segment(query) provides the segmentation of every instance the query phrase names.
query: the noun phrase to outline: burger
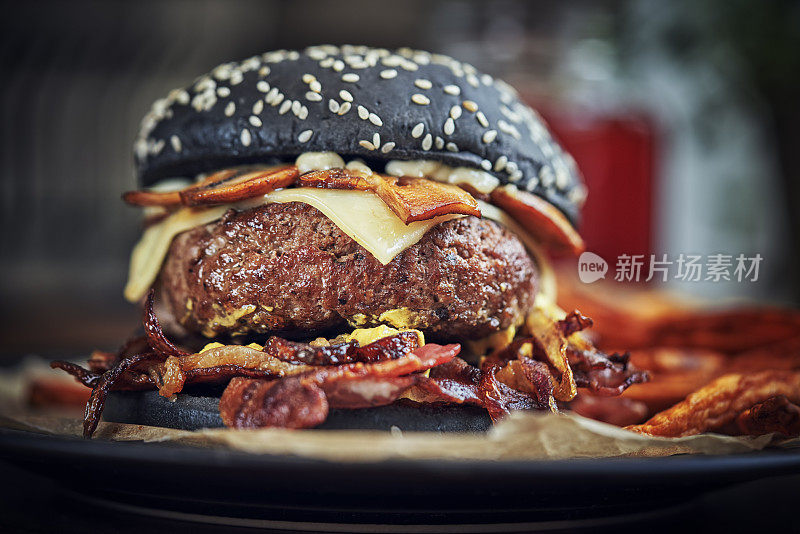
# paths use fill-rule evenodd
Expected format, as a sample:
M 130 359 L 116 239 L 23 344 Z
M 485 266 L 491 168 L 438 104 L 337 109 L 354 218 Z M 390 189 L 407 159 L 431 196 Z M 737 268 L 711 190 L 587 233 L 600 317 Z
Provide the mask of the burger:
M 557 145 L 541 118 L 509 85 L 447 56 L 409 49 L 390 50 L 356 46 L 314 46 L 301 51 L 280 50 L 221 65 L 152 105 L 134 145 L 138 189 L 122 196 L 127 203 L 144 209 L 145 229 L 133 251 L 125 297 L 144 306 L 143 329 L 115 352 L 94 352 L 85 368 L 68 362 L 53 362 L 93 390 L 86 411 L 85 434 L 91 436 L 105 407 L 106 420 L 177 427 L 397 428 L 415 430 L 480 430 L 514 410 L 560 410 L 574 397 L 579 386 L 612 396 L 647 377 L 630 366 L 625 355 L 605 355 L 580 334 L 592 321 L 578 312 L 565 313 L 555 305 L 555 284 L 548 254 L 577 254 L 584 248 L 575 226 L 586 191 L 572 159 Z

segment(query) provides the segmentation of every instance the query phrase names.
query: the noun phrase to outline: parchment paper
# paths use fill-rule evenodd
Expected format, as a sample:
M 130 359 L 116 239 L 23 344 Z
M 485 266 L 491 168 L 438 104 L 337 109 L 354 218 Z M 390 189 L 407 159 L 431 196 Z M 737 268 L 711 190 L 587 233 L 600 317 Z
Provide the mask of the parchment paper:
M 515 412 L 485 434 L 443 434 L 416 432 L 338 431 L 270 429 L 250 430 L 210 429 L 191 431 L 115 423 L 101 423 L 93 439 L 124 441 L 168 442 L 200 447 L 225 448 L 260 454 L 285 454 L 333 460 L 369 462 L 394 458 L 460 460 L 472 459 L 493 460 L 554 459 L 628 456 L 633 457 L 653 457 L 680 454 L 729 454 L 756 451 L 769 446 L 785 448 L 800 448 L 800 439 L 782 440 L 773 435 L 754 437 L 734 437 L 712 434 L 705 434 L 682 438 L 657 438 L 644 436 L 576 415 L 529 412 Z M 81 436 L 82 422 L 79 416 L 28 410 L 19 397 L 19 385 L 31 372 L 31 363 L 12 377 L 6 372 L 0 379 L 0 426 L 53 435 Z

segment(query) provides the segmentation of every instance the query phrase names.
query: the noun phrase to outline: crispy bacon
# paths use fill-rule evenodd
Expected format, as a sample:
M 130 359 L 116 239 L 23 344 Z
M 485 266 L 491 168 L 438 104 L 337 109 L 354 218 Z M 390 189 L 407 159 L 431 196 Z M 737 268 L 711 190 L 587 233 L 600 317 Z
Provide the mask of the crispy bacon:
M 270 338 L 263 348 L 265 352 L 283 361 L 313 365 L 336 365 L 355 362 L 373 362 L 388 359 L 394 359 L 404 355 L 419 347 L 419 336 L 413 331 L 404 331 L 392 336 L 382 338 L 362 347 L 355 341 L 325 346 L 314 346 L 304 343 L 293 342 L 277 337 Z
M 89 368 L 92 372 L 100 374 L 108 370 L 118 361 L 123 357 L 149 351 L 152 350 L 146 335 L 135 335 L 130 338 L 115 352 L 100 351 L 98 350 L 92 352 L 87 362 Z
M 420 376 L 414 387 L 407 391 L 404 397 L 416 402 L 423 403 L 445 402 L 459 404 L 481 404 L 480 379 L 480 370 L 460 358 L 456 357 L 449 361 L 431 369 L 428 377 Z
M 534 236 L 557 252 L 566 252 L 577 256 L 586 249 L 583 240 L 564 215 L 554 206 L 539 196 L 520 190 L 513 186 L 502 186 L 495 189 L 491 194 L 491 201 L 509 214 Z
M 272 168 L 252 170 L 222 171 L 212 176 L 218 176 L 218 179 L 209 181 L 199 186 L 193 187 L 180 192 L 181 202 L 187 206 L 213 205 L 236 202 L 266 194 L 276 189 L 287 187 L 293 184 L 299 175 L 297 167 L 293 165 L 276 168 Z
M 352 362 L 354 354 L 359 347 L 358 343 L 354 341 L 324 346 L 313 346 L 308 344 L 291 341 L 277 337 L 270 337 L 264 347 L 264 352 L 284 362 L 312 365 L 335 365 Z
M 282 167 L 227 169 L 214 173 L 199 184 L 195 184 L 180 191 L 161 193 L 149 191 L 134 191 L 125 193 L 122 198 L 129 204 L 144 206 L 158 206 L 171 207 L 182 205 L 190 207 L 231 203 L 263 195 L 275 190 L 296 185 L 307 187 L 317 187 L 371 191 L 377 194 L 406 224 L 447 214 L 460 214 L 480 216 L 477 202 L 471 194 L 460 187 L 423 178 L 386 176 L 345 169 L 334 169 L 310 172 L 301 176 L 296 166 L 288 165 Z
M 162 396 L 169 397 L 181 391 L 187 382 L 213 382 L 236 376 L 249 376 L 253 378 L 282 377 L 309 371 L 313 367 L 303 364 L 286 362 L 266 352 L 245 346 L 225 345 L 207 350 L 197 354 L 186 355 L 181 357 L 170 357 L 154 370 L 158 378 L 159 392 Z
M 411 352 L 420 347 L 420 339 L 418 333 L 411 331 L 403 331 L 393 335 L 379 339 L 362 347 L 357 347 L 352 361 L 357 362 L 375 362 L 390 359 L 395 359 Z
M 578 310 L 574 310 L 565 316 L 565 318 L 556 322 L 558 328 L 566 339 L 576 333 L 592 327 L 594 323 L 592 319 L 583 315 Z
M 567 356 L 568 339 L 564 332 L 571 329 L 576 325 L 584 324 L 578 319 L 571 319 L 572 314 L 562 323 L 553 319 L 543 310 L 536 310 L 527 317 L 526 324 L 527 328 L 533 337 L 530 341 L 530 353 L 527 355 L 548 364 L 553 369 L 553 395 L 557 401 L 569 401 L 577 395 L 576 385 L 570 363 Z
M 482 405 L 488 412 L 493 421 L 497 421 L 501 419 L 511 411 L 518 410 L 541 410 L 548 409 L 555 410 L 555 402 L 553 401 L 551 376 L 547 367 L 544 363 L 528 359 L 523 365 L 524 369 L 524 380 L 530 382 L 526 387 L 527 391 L 517 390 L 498 379 L 498 374 L 503 368 L 500 363 L 487 357 L 481 366 L 480 392 Z
M 185 383 L 221 381 L 232 376 L 248 376 L 252 378 L 282 377 L 298 374 L 319 366 L 333 366 L 356 362 L 374 362 L 399 358 L 419 347 L 419 339 L 416 333 L 408 331 L 382 338 L 361 348 L 356 341 L 325 346 L 315 346 L 274 337 L 269 339 L 262 350 L 244 346 L 226 345 L 209 349 L 200 353 L 169 358 L 155 370 L 158 377 L 159 391 L 161 395 L 169 397 L 181 391 Z
M 374 191 L 398 217 L 406 223 L 428 219 L 441 215 L 450 214 L 481 215 L 475 198 L 466 191 L 455 185 L 438 182 L 425 178 L 384 176 L 376 173 L 368 174 L 362 171 L 343 169 L 332 169 L 321 171 L 314 171 L 301 176 L 298 181 L 301 186 Z
M 411 376 L 389 377 L 374 378 L 368 377 L 332 381 L 323 388 L 331 408 L 356 409 L 387 405 L 397 400 L 422 377 L 418 375 Z
M 125 192 L 122 196 L 123 201 L 131 205 L 139 206 L 143 207 L 158 206 L 166 207 L 177 206 L 181 204 L 180 191 L 161 192 L 141 190 Z
M 428 344 L 401 358 L 373 363 L 360 362 L 335 366 L 318 367 L 299 375 L 272 382 L 234 378 L 223 394 L 220 403 L 220 413 L 226 426 L 237 428 L 275 427 L 294 428 L 314 427 L 326 419 L 329 406 L 329 396 L 347 407 L 375 405 L 374 402 L 391 403 L 402 390 L 413 384 L 414 376 L 406 381 L 384 380 L 393 379 L 428 369 L 449 361 L 460 351 L 460 345 L 443 346 Z M 369 387 L 360 391 L 357 382 L 365 380 Z M 375 387 L 387 385 L 391 387 L 376 394 Z
M 92 352 L 87 362 L 90 371 L 101 374 L 111 368 L 114 364 L 120 358 L 118 353 L 102 351 L 97 350 Z
M 646 382 L 649 378 L 648 372 L 637 369 L 629 363 L 630 353 L 607 355 L 593 347 L 588 349 L 580 348 L 571 345 L 568 349 L 568 356 L 573 372 L 577 386 L 587 388 L 593 393 L 600 396 L 615 396 L 620 394 L 631 385 Z
M 270 381 L 264 380 L 254 380 L 240 377 L 232 379 L 222 395 L 219 405 L 220 414 L 224 424 L 230 428 L 258 428 L 269 427 L 292 428 L 309 428 L 319 425 L 327 418 L 329 407 L 325 393 L 317 384 L 291 380 Z

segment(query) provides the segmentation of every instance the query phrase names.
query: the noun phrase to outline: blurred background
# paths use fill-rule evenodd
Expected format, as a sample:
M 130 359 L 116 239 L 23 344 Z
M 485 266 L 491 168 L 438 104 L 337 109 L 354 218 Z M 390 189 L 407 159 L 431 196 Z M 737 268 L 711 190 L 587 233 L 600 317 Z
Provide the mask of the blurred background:
M 0 180 L 2 195 L 0 250 L 0 362 L 28 353 L 67 355 L 116 346 L 138 322 L 138 310 L 121 299 L 129 253 L 138 236 L 138 212 L 119 201 L 120 193 L 133 188 L 132 141 L 151 102 L 222 62 L 277 48 L 296 48 L 319 43 L 350 43 L 389 47 L 409 46 L 452 55 L 513 84 L 545 117 L 584 174 L 590 192 L 581 229 L 589 248 L 613 264 L 619 254 L 762 254 L 758 282 L 668 282 L 665 288 L 716 302 L 738 300 L 797 305 L 800 298 L 800 130 L 800 6 L 795 2 L 629 0 L 596 2 L 427 0 L 326 2 L 321 0 L 265 1 L 184 0 L 119 2 L 77 0 L 70 2 L 3 2 L 0 28 Z

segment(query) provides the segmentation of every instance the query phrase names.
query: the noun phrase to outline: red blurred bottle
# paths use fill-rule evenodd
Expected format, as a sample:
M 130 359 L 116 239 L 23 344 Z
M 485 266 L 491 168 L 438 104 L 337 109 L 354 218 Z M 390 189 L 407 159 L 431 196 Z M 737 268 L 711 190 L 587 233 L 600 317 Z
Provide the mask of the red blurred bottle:
M 654 123 L 643 114 L 634 112 L 571 110 L 539 102 L 533 106 L 540 111 L 564 149 L 573 156 L 585 179 L 589 194 L 582 211 L 582 221 L 579 229 L 589 250 L 600 255 L 613 265 L 620 254 L 649 254 L 653 252 L 655 171 L 656 137 Z

